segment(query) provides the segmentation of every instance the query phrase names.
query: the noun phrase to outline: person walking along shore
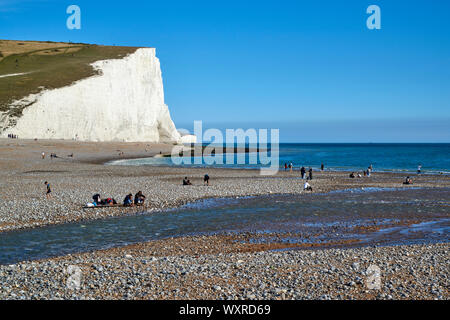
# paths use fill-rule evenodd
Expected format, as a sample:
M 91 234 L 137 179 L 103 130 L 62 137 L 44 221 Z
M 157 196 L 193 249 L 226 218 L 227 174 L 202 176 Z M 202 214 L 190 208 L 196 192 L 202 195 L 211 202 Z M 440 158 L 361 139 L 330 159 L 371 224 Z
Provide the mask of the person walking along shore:
M 51 189 L 50 182 L 49 184 L 46 180 L 44 183 L 46 186 L 46 198 L 49 199 L 51 198 L 51 191 L 52 193 Z

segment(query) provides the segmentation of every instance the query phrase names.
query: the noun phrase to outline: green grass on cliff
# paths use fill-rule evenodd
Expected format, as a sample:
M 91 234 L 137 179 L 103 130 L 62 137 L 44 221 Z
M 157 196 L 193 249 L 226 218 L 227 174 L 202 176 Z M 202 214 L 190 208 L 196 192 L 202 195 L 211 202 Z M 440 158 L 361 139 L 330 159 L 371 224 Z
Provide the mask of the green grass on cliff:
M 122 58 L 128 54 L 135 52 L 137 48 L 133 47 L 125 47 L 105 46 L 82 44 L 69 44 L 45 42 L 33 42 L 39 45 L 37 50 L 26 51 L 26 47 L 27 42 L 14 42 L 7 40 L 0 40 L 0 107 L 0 111 L 7 112 L 12 116 L 18 117 L 22 114 L 22 109 L 14 108 L 10 108 L 10 104 L 14 101 L 25 97 L 30 94 L 39 92 L 44 89 L 53 89 L 67 86 L 78 80 L 97 74 L 90 64 L 99 60 Z M 22 75 L 6 77 L 1 77 L 3 75 L 12 74 L 25 73 Z M 8 43 L 8 55 L 5 54 L 6 50 L 2 48 L 2 44 L 7 47 L 5 43 Z M 12 45 L 15 50 L 10 50 Z M 28 46 L 28 50 L 32 47 L 33 46 Z M 46 49 L 45 44 L 49 44 Z

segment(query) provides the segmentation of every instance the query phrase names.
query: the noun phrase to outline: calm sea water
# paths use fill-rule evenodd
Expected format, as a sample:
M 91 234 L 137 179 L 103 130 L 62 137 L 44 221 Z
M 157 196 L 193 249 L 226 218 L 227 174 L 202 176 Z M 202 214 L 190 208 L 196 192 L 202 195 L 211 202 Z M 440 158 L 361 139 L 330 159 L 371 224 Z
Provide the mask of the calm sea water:
M 450 144 L 380 144 L 279 144 L 279 166 L 284 168 L 284 163 L 293 162 L 294 169 L 298 169 L 302 166 L 318 169 L 323 162 L 327 170 L 357 171 L 365 169 L 372 164 L 375 171 L 417 172 L 418 165 L 422 165 L 422 173 L 439 173 L 450 174 Z M 225 164 L 224 156 L 218 154 L 214 157 L 220 158 L 224 164 L 213 164 L 213 166 L 220 167 L 243 168 L 259 168 L 263 166 L 257 154 L 253 153 L 245 155 L 245 163 L 237 164 L 237 155 L 233 164 Z M 114 164 L 125 165 L 174 165 L 170 158 L 147 158 L 145 159 L 121 160 L 113 162 Z M 184 164 L 184 166 L 208 166 L 208 162 L 215 156 L 203 159 L 191 158 L 191 165 Z M 250 159 L 256 159 L 257 163 L 251 163 Z M 200 164 L 193 164 L 197 161 L 202 160 Z

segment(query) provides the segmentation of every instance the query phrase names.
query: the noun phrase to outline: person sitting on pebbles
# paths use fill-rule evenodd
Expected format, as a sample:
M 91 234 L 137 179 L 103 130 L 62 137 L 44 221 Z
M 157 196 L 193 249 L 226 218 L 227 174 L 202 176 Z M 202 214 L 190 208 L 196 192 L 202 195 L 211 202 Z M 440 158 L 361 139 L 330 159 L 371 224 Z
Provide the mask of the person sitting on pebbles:
M 309 191 L 311 191 L 312 193 L 313 190 L 311 185 L 307 182 L 305 182 L 304 186 L 304 190 Z
M 404 182 L 403 183 L 403 184 L 408 185 L 413 184 L 413 183 L 412 179 L 408 176 Z
M 95 206 L 100 205 L 102 201 L 101 202 L 101 198 L 100 194 L 96 193 L 98 194 L 94 194 L 92 198 L 93 199 L 93 203 Z
M 107 198 L 102 200 L 101 199 L 101 204 L 104 205 L 110 205 L 108 206 L 116 205 L 117 203 L 115 199 L 110 197 Z
M 127 195 L 124 200 L 123 203 L 124 206 L 133 206 L 132 194 L 131 193 Z
M 144 205 L 145 199 L 146 198 L 145 195 L 143 195 L 142 191 L 138 191 L 140 192 L 136 193 L 134 200 L 134 204 L 137 206 L 141 206 Z
M 183 180 L 183 185 L 192 185 L 192 184 L 188 178 L 186 176 Z

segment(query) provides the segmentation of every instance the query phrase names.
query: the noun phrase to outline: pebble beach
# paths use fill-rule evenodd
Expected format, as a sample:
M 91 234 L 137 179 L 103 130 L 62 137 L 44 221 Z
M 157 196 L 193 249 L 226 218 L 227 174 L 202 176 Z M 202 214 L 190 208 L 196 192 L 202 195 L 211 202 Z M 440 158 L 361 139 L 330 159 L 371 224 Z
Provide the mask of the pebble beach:
M 165 239 L 123 247 L 0 266 L 0 299 L 448 299 L 448 243 L 386 247 L 334 248 L 310 248 L 290 250 L 269 244 L 264 246 L 247 243 L 244 236 L 238 234 L 198 236 Z M 201 199 L 220 197 L 237 197 L 276 194 L 300 194 L 304 192 L 298 171 L 289 172 L 281 171 L 274 176 L 261 176 L 257 170 L 220 169 L 103 165 L 110 160 L 147 157 L 170 152 L 171 145 L 136 143 L 85 143 L 73 141 L 41 141 L 0 139 L 0 202 L 0 232 L 117 216 L 134 215 L 143 211 L 153 214 Z M 370 177 L 351 179 L 346 172 L 325 172 L 314 172 L 313 192 L 318 193 L 355 188 L 379 187 L 388 188 L 409 188 L 402 184 L 406 174 L 376 172 Z M 147 206 L 143 208 L 120 208 L 82 209 L 95 193 L 100 193 L 102 197 L 114 197 L 120 204 L 126 194 L 140 190 L 147 196 Z M 449 175 L 414 175 L 414 187 L 441 188 L 450 186 Z M 368 289 L 366 282 L 369 265 L 375 265 L 381 270 L 381 285 L 379 289 Z M 68 266 L 76 266 L 81 272 L 81 287 L 75 290 L 67 287 Z M 44 180 L 50 182 L 53 196 L 46 200 Z M 202 179 L 206 172 L 211 178 L 209 186 L 204 186 Z M 181 182 L 186 175 L 191 181 L 193 186 L 183 186 Z M 50 159 L 50 153 L 56 153 L 58 158 Z M 47 156 L 42 160 L 42 151 Z
M 271 247 L 261 248 L 235 242 L 235 237 L 212 236 L 169 239 L 115 249 L 79 254 L 41 261 L 25 262 L 8 266 L 0 266 L 0 299 L 228 299 L 395 299 L 449 299 L 449 280 L 448 269 L 449 245 L 445 244 L 346 249 L 267 251 Z M 80 273 L 79 289 L 67 285 L 75 267 Z M 379 269 L 379 286 L 370 286 L 367 282 L 376 275 L 368 273 L 374 266 Z

